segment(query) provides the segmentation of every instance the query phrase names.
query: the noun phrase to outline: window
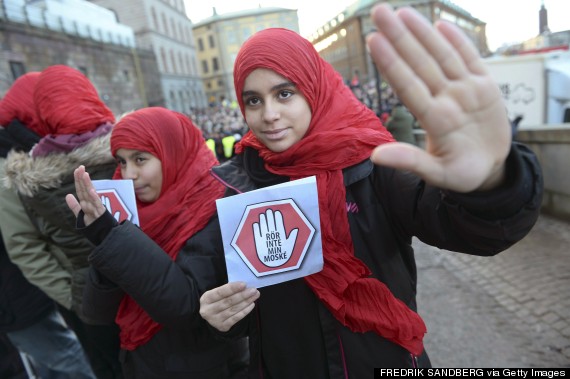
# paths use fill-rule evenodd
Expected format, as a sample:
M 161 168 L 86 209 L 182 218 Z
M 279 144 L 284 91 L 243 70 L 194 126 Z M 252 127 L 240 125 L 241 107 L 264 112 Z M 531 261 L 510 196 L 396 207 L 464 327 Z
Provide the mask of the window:
M 123 70 L 123 73 L 125 81 L 129 82 L 130 80 L 130 75 L 128 70 Z
M 228 30 L 226 34 L 226 39 L 229 44 L 235 44 L 237 43 L 236 34 L 233 30 Z
M 165 49 L 162 47 L 160 48 L 162 61 L 163 67 L 163 72 L 167 72 L 169 71 L 168 66 L 166 54 Z
M 212 60 L 212 65 L 214 73 L 215 72 L 219 70 L 219 65 L 218 60 L 215 56 Z
M 193 72 L 191 67 L 190 60 L 188 54 L 187 55 L 186 53 L 185 58 L 186 67 L 188 74 L 193 75 Z
M 170 50 L 170 56 L 173 69 L 173 71 L 171 72 L 178 73 L 178 71 L 175 58 L 175 54 L 173 50 Z
M 170 19 L 172 33 L 172 37 L 175 39 L 178 39 L 176 25 L 174 22 L 173 18 Z
M 204 74 L 207 74 L 209 71 L 208 66 L 208 62 L 205 60 L 203 60 L 202 63 L 202 70 Z
M 202 38 L 198 38 L 198 45 L 199 51 L 204 51 L 204 46 Z
M 215 47 L 215 43 L 213 35 L 211 35 L 207 38 L 209 39 L 209 46 L 210 48 L 214 48 Z
M 79 66 L 78 69 L 81 73 L 83 73 L 86 77 L 88 76 L 88 72 L 87 68 L 83 66 Z
M 245 28 L 242 28 L 242 38 L 244 41 L 248 39 L 252 34 L 250 30 L 251 29 L 247 27 L 243 27 Z
M 161 14 L 162 19 L 165 33 L 167 35 L 169 34 L 167 22 L 167 20 L 164 14 Z
M 153 21 L 154 29 L 159 32 L 160 30 L 158 21 L 155 9 L 153 8 L 155 7 L 151 7 L 151 13 Z
M 184 73 L 184 65 L 183 61 L 182 54 L 181 52 L 178 52 L 178 60 L 181 74 L 182 73 Z M 187 71 L 186 73 L 188 73 Z
M 185 36 L 184 32 L 183 34 L 183 29 L 180 23 L 178 23 L 178 28 L 180 40 L 181 40 L 186 43 L 187 42 Z
M 21 62 L 10 61 L 10 67 L 13 79 L 14 80 L 15 80 L 26 73 L 24 64 Z

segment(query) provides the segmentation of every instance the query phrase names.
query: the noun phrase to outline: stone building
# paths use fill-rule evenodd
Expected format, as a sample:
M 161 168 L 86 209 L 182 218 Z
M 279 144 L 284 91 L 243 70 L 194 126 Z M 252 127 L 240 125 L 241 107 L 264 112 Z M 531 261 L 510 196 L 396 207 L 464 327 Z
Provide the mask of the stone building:
M 324 59 L 331 63 L 335 68 L 346 80 L 350 80 L 356 72 L 363 81 L 374 79 L 377 74 L 371 58 L 366 52 L 365 41 L 366 35 L 375 29 L 370 18 L 371 8 L 378 2 L 375 0 L 356 0 L 353 4 L 314 32 L 309 38 Z M 442 19 L 455 23 L 471 38 L 483 56 L 490 54 L 486 40 L 486 24 L 474 17 L 470 13 L 447 0 L 386 0 L 395 8 L 406 6 L 412 6 L 432 22 Z
M 214 7 L 212 16 L 193 25 L 193 32 L 196 43 L 201 76 L 209 103 L 236 100 L 233 79 L 233 66 L 238 52 L 244 41 L 257 31 L 271 27 L 282 27 L 299 32 L 297 10 L 271 7 L 261 7 L 254 9 L 246 10 L 218 15 Z
M 207 106 L 206 99 L 197 66 L 196 51 L 192 34 L 192 21 L 186 16 L 183 0 L 89 0 L 93 3 L 113 11 L 121 23 L 129 26 L 134 30 L 137 44 L 141 48 L 152 50 L 157 57 L 160 74 L 160 82 L 166 107 L 179 112 L 189 114 L 192 108 Z
M 4 0 L 0 7 L 0 98 L 7 91 L 15 79 L 26 72 L 39 71 L 54 64 L 64 64 L 82 71 L 94 84 L 103 100 L 116 115 L 152 104 L 162 105 L 162 93 L 157 89 L 160 85 L 156 58 L 152 51 L 136 48 L 132 29 L 116 22 L 113 13 L 82 0 L 49 0 L 27 3 L 22 0 Z

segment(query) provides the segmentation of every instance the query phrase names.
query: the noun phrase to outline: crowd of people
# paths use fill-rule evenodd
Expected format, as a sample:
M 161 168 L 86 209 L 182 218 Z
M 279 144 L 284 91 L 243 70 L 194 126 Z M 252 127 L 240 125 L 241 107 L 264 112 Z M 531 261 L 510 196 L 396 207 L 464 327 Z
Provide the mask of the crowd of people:
M 161 107 L 142 108 L 124 115 L 114 115 L 99 97 L 93 85 L 80 71 L 58 64 L 18 78 L 0 102 L 0 211 L 0 231 L 4 245 L 0 247 L 0 377 L 25 378 L 31 369 L 39 378 L 156 379 L 199 378 L 372 378 L 378 367 L 431 367 L 423 341 L 427 331 L 415 299 L 417 279 L 412 237 L 443 249 L 483 256 L 495 255 L 525 237 L 539 216 L 543 186 L 541 169 L 532 150 L 512 140 L 510 124 L 498 90 L 472 43 L 459 29 L 445 22 L 433 26 L 411 7 L 393 11 L 387 3 L 374 7 L 371 17 L 378 30 L 366 40 L 374 62 L 399 99 L 384 121 L 317 52 L 309 41 L 288 29 L 270 28 L 257 32 L 244 43 L 235 60 L 234 81 L 238 106 L 210 107 L 187 116 Z M 258 289 L 241 282 L 229 282 L 216 200 L 310 176 L 316 177 L 324 267 L 315 274 Z M 117 218 L 92 185 L 95 179 L 126 179 L 133 182 L 139 224 Z M 418 121 L 430 142 L 422 149 L 399 124 Z

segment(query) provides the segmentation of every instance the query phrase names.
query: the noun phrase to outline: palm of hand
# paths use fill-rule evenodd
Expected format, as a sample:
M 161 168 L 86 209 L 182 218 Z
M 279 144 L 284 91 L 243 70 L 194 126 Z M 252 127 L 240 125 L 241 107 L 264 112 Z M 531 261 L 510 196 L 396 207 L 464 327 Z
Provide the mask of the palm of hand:
M 461 31 L 452 25 L 442 23 L 432 27 L 419 13 L 409 8 L 402 8 L 395 14 L 386 3 L 374 8 L 372 16 L 379 31 L 368 38 L 368 45 L 376 65 L 404 103 L 415 116 L 426 133 L 426 150 L 406 144 L 398 143 L 383 144 L 374 151 L 371 158 L 374 163 L 414 172 L 427 182 L 440 187 L 462 192 L 489 189 L 501 183 L 504 177 L 504 162 L 510 147 L 510 129 L 504 105 L 497 86 L 488 73 L 475 47 Z
M 423 164 L 417 162 L 417 166 L 425 166 L 424 174 L 429 182 L 440 187 L 465 192 L 481 187 L 490 174 L 499 170 L 510 149 L 510 130 L 504 104 L 497 86 L 490 77 L 472 74 L 461 80 L 455 80 L 432 97 L 418 116 L 418 120 L 426 132 L 425 154 L 419 153 L 417 159 L 425 160 Z

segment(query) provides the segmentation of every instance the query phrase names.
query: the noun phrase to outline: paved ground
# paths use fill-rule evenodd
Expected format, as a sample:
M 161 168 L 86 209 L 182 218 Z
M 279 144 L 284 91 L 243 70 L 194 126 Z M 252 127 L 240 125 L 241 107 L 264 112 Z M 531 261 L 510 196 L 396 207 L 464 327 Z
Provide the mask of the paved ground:
M 425 343 L 434 367 L 464 368 L 487 367 L 506 368 L 553 367 L 570 367 L 570 224 L 542 215 L 527 237 L 509 249 L 494 257 L 476 257 L 445 251 L 414 241 L 418 266 L 418 308 L 428 327 Z

